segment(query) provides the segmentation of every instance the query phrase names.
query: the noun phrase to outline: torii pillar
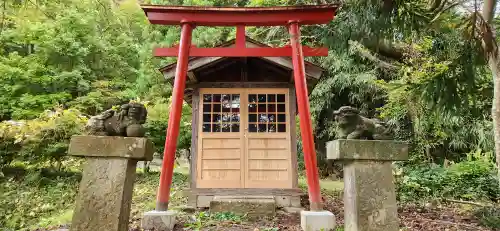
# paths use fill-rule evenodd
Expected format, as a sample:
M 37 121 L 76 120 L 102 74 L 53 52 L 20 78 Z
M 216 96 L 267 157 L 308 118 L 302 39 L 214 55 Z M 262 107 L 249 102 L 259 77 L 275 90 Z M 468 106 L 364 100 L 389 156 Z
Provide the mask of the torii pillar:
M 256 8 L 206 7 L 166 6 L 154 5 L 141 5 L 151 24 L 172 25 L 181 25 L 181 35 L 179 47 L 169 48 L 157 48 L 153 51 L 156 57 L 178 57 L 173 92 L 173 97 L 168 126 L 157 198 L 156 210 L 146 213 L 143 222 L 144 228 L 154 228 L 158 230 L 172 230 L 175 223 L 175 214 L 168 210 L 170 191 L 172 180 L 177 140 L 179 132 L 180 121 L 187 71 L 188 57 L 291 57 L 293 61 L 294 76 L 302 140 L 310 206 L 311 211 L 302 211 L 302 229 L 307 230 L 328 230 L 335 227 L 335 222 L 333 214 L 323 210 L 321 198 L 316 156 L 304 66 L 304 56 L 328 56 L 328 48 L 312 48 L 301 45 L 300 32 L 300 25 L 328 24 L 334 17 L 339 5 L 327 5 Z M 277 48 L 245 48 L 245 26 L 287 26 L 290 36 L 290 46 Z M 236 41 L 236 46 L 225 48 L 198 48 L 191 45 L 192 30 L 197 26 L 237 26 Z

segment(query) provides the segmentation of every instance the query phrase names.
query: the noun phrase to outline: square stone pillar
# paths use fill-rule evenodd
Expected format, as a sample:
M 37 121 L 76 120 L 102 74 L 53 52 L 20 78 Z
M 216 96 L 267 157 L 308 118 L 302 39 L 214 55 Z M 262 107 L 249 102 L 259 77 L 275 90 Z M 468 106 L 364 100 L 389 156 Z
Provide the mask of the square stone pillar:
M 408 160 L 408 147 L 407 143 L 403 142 L 383 140 L 335 140 L 327 143 L 327 159 L 339 160 L 344 163 L 344 201 L 345 231 L 399 231 L 399 220 L 397 214 L 397 207 L 395 185 L 393 181 L 392 168 L 392 161 Z
M 145 138 L 129 137 L 107 136 L 73 136 L 68 151 L 69 155 L 76 156 L 85 157 L 87 162 L 84 168 L 72 220 L 70 231 L 95 231 L 99 230 L 114 231 L 127 231 L 129 222 L 130 210 L 134 183 L 136 175 L 136 165 L 139 160 L 152 160 L 153 156 L 153 143 L 149 140 Z

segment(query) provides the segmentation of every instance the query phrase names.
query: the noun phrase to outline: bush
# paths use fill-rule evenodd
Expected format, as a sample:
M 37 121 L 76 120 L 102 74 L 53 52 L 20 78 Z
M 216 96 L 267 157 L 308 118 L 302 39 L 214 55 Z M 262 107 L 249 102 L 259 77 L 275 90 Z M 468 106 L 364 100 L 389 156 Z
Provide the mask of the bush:
M 498 182 L 495 176 L 495 165 L 489 160 L 473 158 L 457 163 L 453 163 L 449 166 L 445 167 L 434 164 L 428 164 L 403 167 L 396 178 L 399 201 L 412 201 L 418 199 L 423 200 L 443 198 L 448 198 L 468 200 L 497 201 L 500 199 L 500 193 L 498 189 Z
M 474 212 L 474 216 L 478 218 L 481 225 L 492 228 L 495 230 L 499 230 L 500 228 L 500 208 L 490 207 L 485 207 L 479 209 Z
M 3 147 L 0 151 L 1 167 L 8 164 L 14 160 L 28 161 L 35 164 L 49 161 L 52 163 L 60 163 L 67 153 L 67 150 L 71 136 L 81 134 L 88 119 L 81 115 L 80 111 L 69 109 L 70 110 L 57 109 L 53 111 L 47 111 L 43 113 L 37 118 L 32 120 L 14 121 L 5 121 L 0 124 L 0 147 Z

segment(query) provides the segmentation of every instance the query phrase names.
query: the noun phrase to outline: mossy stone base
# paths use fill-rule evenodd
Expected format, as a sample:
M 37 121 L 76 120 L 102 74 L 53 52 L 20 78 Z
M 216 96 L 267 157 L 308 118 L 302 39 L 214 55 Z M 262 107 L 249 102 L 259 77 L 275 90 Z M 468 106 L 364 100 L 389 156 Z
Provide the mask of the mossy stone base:
M 273 197 L 248 197 L 226 196 L 215 196 L 214 199 L 210 203 L 210 212 L 231 212 L 237 215 L 247 215 L 249 219 L 254 219 L 256 218 L 274 216 L 276 213 L 276 203 Z

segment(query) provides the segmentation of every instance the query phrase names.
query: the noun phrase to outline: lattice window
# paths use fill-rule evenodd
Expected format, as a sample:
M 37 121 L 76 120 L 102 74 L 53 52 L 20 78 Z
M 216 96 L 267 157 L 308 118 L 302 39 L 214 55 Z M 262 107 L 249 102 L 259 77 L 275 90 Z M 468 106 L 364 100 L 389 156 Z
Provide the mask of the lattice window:
M 285 94 L 248 94 L 248 118 L 249 132 L 257 132 L 261 133 L 266 132 L 286 132 L 286 109 Z
M 203 94 L 203 119 L 202 132 L 239 132 L 240 130 L 240 94 Z

